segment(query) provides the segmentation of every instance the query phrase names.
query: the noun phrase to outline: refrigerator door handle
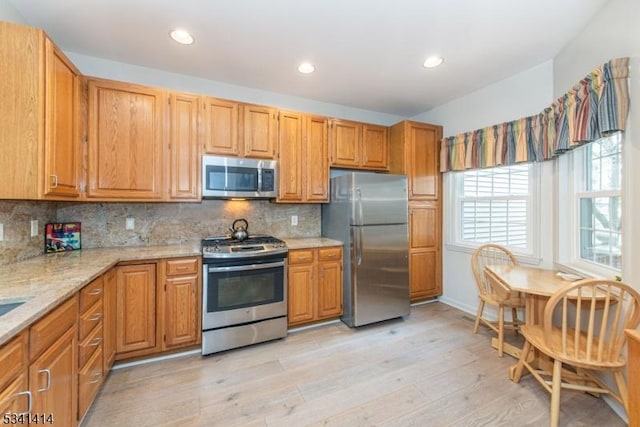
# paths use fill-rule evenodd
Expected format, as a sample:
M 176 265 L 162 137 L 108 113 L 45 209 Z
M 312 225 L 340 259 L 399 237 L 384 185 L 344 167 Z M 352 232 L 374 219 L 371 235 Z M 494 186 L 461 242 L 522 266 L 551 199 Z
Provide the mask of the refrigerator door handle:
M 355 193 L 356 192 L 357 205 L 358 213 L 357 211 L 358 216 L 356 219 L 356 224 L 359 225 L 363 225 L 363 212 L 362 197 L 362 193 L 360 187 L 356 187 Z
M 356 265 L 361 265 L 362 261 L 362 227 L 358 227 L 357 229 L 356 242 Z

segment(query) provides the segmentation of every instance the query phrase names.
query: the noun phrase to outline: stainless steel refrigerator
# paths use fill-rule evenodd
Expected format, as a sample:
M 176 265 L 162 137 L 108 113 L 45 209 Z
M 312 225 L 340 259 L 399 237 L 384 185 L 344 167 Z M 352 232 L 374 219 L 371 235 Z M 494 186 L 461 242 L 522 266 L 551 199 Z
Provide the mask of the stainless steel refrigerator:
M 366 172 L 349 172 L 342 175 L 331 178 L 330 203 L 322 206 L 322 236 L 344 241 L 344 259 L 343 272 L 344 300 L 342 321 L 352 327 L 408 315 L 410 311 L 408 266 L 408 233 L 407 180 L 404 175 L 381 174 Z

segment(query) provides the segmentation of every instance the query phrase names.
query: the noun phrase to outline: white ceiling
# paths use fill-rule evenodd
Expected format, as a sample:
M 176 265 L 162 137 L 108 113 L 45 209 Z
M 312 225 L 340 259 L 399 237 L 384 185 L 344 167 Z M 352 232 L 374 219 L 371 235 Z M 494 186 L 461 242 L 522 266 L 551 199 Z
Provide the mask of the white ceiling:
M 8 0 L 31 25 L 43 28 L 63 50 L 289 95 L 396 115 L 410 117 L 553 58 L 608 0 L 224 0 Z M 168 31 L 179 26 L 191 31 L 197 41 L 193 46 L 181 46 L 169 39 Z M 445 63 L 437 69 L 424 69 L 421 64 L 431 53 L 445 56 Z M 317 65 L 317 71 L 311 75 L 300 75 L 295 67 L 304 59 Z

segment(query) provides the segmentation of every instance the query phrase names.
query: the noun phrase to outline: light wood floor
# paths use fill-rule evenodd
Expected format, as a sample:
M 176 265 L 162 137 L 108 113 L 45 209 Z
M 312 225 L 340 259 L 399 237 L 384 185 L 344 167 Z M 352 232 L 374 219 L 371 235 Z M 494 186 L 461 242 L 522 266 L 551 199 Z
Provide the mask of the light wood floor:
M 507 368 L 516 360 L 508 356 L 501 359 L 489 345 L 489 331 L 473 335 L 471 316 L 441 303 L 413 306 L 410 318 L 350 329 L 341 322 L 291 333 L 284 339 L 208 356 L 190 356 L 112 371 L 84 421 L 83 426 L 295 426 L 318 425 L 360 426 L 540 426 L 548 424 L 549 396 L 530 375 L 516 385 L 507 378 Z M 582 426 L 625 426 L 624 422 L 600 399 L 576 392 L 563 391 L 561 407 L 561 425 Z

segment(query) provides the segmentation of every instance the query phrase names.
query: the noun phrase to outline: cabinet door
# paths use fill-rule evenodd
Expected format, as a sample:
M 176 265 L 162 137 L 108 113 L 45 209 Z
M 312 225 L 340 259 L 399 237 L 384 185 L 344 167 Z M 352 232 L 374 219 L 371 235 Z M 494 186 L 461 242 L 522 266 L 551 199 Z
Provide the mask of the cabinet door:
M 440 196 L 439 147 L 440 132 L 439 128 L 426 125 L 409 124 L 408 133 L 406 137 L 408 138 L 408 148 L 406 152 L 407 175 L 409 179 L 409 200 L 437 200 Z
M 28 332 L 23 332 L 4 345 L 0 346 L 0 415 L 8 412 L 13 413 L 26 413 L 29 405 L 28 386 L 28 360 L 27 356 L 28 352 Z
M 115 362 L 116 344 L 116 320 L 117 316 L 116 309 L 117 286 L 116 281 L 116 269 L 112 268 L 108 272 L 104 274 L 104 321 L 103 325 L 104 331 L 103 355 L 104 369 L 105 377 Z
M 156 279 L 155 274 L 156 268 L 155 264 L 144 264 L 142 265 L 130 265 L 117 267 L 117 293 L 116 302 L 117 306 L 116 333 L 116 359 L 124 358 L 119 354 L 141 350 L 145 351 L 135 355 L 153 353 L 156 348 Z
M 278 194 L 278 201 L 289 201 L 298 202 L 303 201 L 303 177 L 306 170 L 316 167 L 311 163 L 303 162 L 303 119 L 302 114 L 280 111 L 278 123 L 279 133 L 279 140 L 278 185 L 279 189 Z
M 30 389 L 33 395 L 33 403 L 32 414 L 39 414 L 52 415 L 56 425 L 71 426 L 77 425 L 77 357 L 77 329 L 74 325 L 41 355 L 31 363 L 29 370 L 29 379 Z
M 80 185 L 82 166 L 80 127 L 80 73 L 75 67 L 64 55 L 59 48 L 52 43 L 50 39 L 45 38 L 45 71 L 46 75 L 45 90 L 45 130 L 44 195 L 52 196 L 78 197 L 80 193 Z
M 204 97 L 202 103 L 204 131 L 204 152 L 208 154 L 217 154 L 229 156 L 239 156 L 240 154 L 238 131 L 239 119 L 239 103 L 214 98 Z
M 388 169 L 388 134 L 387 127 L 374 125 L 364 124 L 362 132 L 362 166 L 366 168 L 384 169 Z
M 360 164 L 360 160 L 359 156 L 362 127 L 360 123 L 342 120 L 332 120 L 330 126 L 330 138 L 331 166 L 356 167 Z
M 441 255 L 440 246 L 441 242 L 439 209 L 437 201 L 428 203 L 414 204 L 409 206 L 410 257 L 409 261 L 411 300 L 437 296 L 441 294 Z
M 329 173 L 328 132 L 328 121 L 325 117 L 311 116 L 305 117 L 305 137 L 303 162 L 300 162 L 303 173 L 306 171 L 306 200 L 312 202 L 328 202 Z
M 193 275 L 191 276 L 180 276 L 167 278 L 165 282 L 164 311 L 163 321 L 164 323 L 164 349 L 192 344 L 196 344 L 200 333 L 200 325 L 198 321 L 201 314 L 201 310 L 199 304 L 198 293 L 199 285 L 198 276 Z
M 44 118 L 42 117 L 43 107 L 44 80 L 42 62 L 44 47 L 43 32 L 31 27 L 0 21 L 0 67 L 2 75 L 0 79 L 0 95 L 4 101 L 0 105 L 0 145 L 2 152 L 0 159 L 0 198 L 5 199 L 36 199 L 40 197 L 38 189 L 41 185 L 41 180 L 40 148 Z
M 170 93 L 170 138 L 169 153 L 170 157 L 169 194 L 170 199 L 187 200 L 200 200 L 199 189 L 201 180 L 200 173 L 200 160 L 198 138 L 198 112 L 199 97 L 195 95 Z
M 317 315 L 318 319 L 341 316 L 342 312 L 342 262 L 341 261 L 323 261 L 318 264 L 318 286 L 317 290 L 318 294 L 317 303 L 318 310 Z
M 277 122 L 276 109 L 268 107 L 252 105 L 244 105 L 242 118 L 243 124 L 243 135 L 242 139 L 243 143 L 244 156 L 248 157 L 272 159 L 276 158 L 277 139 Z
M 166 169 L 163 154 L 165 150 L 164 121 L 165 91 L 158 89 L 119 82 L 100 80 L 90 80 L 88 84 L 89 100 L 88 176 L 89 182 L 87 197 L 127 199 L 161 199 L 164 195 L 164 173 Z
M 302 265 L 288 266 L 288 322 L 289 326 L 314 320 L 314 291 L 313 287 L 314 279 L 314 264 L 306 264 Z

